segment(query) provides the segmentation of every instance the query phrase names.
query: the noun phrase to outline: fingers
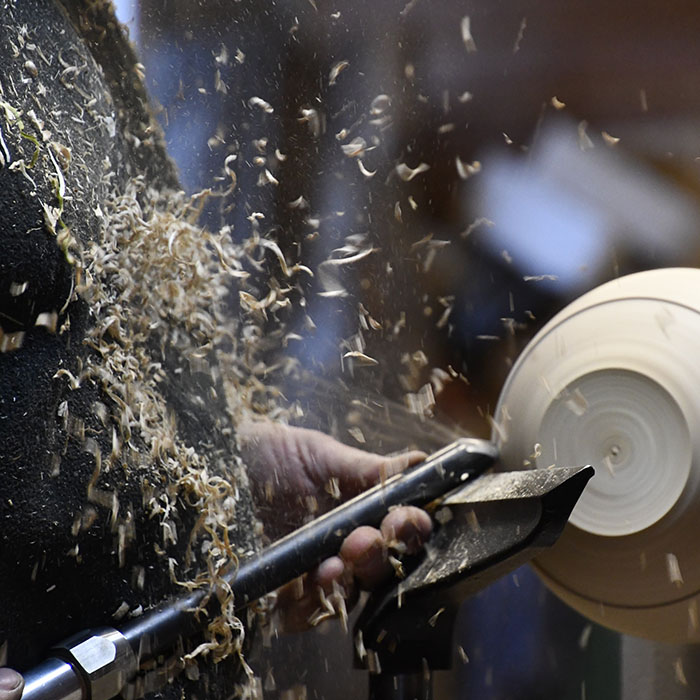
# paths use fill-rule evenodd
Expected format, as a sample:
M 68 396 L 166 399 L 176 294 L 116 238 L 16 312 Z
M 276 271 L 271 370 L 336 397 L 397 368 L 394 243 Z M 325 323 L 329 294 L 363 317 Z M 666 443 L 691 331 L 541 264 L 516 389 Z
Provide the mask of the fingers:
M 317 484 L 322 484 L 331 478 L 335 478 L 344 497 L 352 496 L 374 484 L 387 478 L 424 459 L 426 455 L 416 450 L 392 456 L 382 456 L 352 447 L 339 442 L 328 436 L 316 431 L 300 430 L 297 434 L 299 445 L 299 453 L 304 455 L 310 478 Z
M 326 486 L 334 478 L 343 498 L 354 495 L 374 484 L 424 459 L 427 455 L 416 450 L 391 456 L 381 456 L 346 445 L 318 431 L 284 425 L 265 420 L 243 422 L 238 426 L 237 431 L 242 453 L 258 484 L 265 484 L 267 490 L 272 492 L 313 493 Z
M 379 529 L 366 526 L 362 526 L 352 531 L 341 544 L 340 555 L 326 560 L 314 571 L 281 588 L 278 592 L 277 607 L 281 629 L 286 632 L 301 631 L 327 618 L 346 615 L 346 608 L 351 608 L 357 597 L 358 589 L 371 590 L 399 573 L 401 563 L 394 555 L 400 553 L 415 554 L 429 538 L 432 528 L 431 518 L 423 511 L 414 507 L 401 507 L 393 510 L 384 518 Z
M 413 554 L 417 553 L 429 537 L 432 529 L 432 523 L 429 515 L 417 507 L 401 507 L 393 510 L 384 518 L 379 530 L 365 526 L 358 528 L 349 534 L 341 546 L 340 556 L 352 570 L 355 578 L 362 589 L 371 590 L 396 572 L 398 562 L 389 552 Z
M 395 546 L 398 542 L 405 550 L 401 553 L 412 554 L 417 553 L 429 538 L 432 530 L 432 521 L 428 514 L 422 509 L 410 506 L 393 509 L 383 520 L 380 527 L 383 538 L 390 546 Z
M 391 575 L 392 567 L 388 557 L 387 545 L 380 530 L 367 526 L 362 526 L 350 533 L 341 546 L 340 556 L 349 566 L 362 589 L 371 590 Z
M 19 700 L 22 694 L 24 685 L 24 681 L 21 675 L 13 670 L 8 668 L 0 668 L 0 700 Z
M 333 468 L 334 474 L 339 480 L 341 487 L 348 491 L 347 495 L 353 495 L 404 470 L 409 467 L 424 460 L 428 456 L 423 452 L 414 450 L 390 456 L 382 456 L 360 450 L 343 445 L 346 450 Z

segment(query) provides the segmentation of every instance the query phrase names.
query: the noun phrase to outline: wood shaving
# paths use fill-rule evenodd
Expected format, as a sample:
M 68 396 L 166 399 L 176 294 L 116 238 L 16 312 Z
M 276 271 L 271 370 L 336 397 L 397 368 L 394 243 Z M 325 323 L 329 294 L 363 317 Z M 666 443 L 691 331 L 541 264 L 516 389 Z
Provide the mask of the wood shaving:
M 229 56 L 227 47 L 222 43 L 220 47 L 219 53 L 214 56 L 216 63 L 221 66 L 227 66 L 229 61 Z
M 32 78 L 36 78 L 38 75 L 38 70 L 36 64 L 31 60 L 27 60 L 24 64 L 24 69 Z
M 130 608 L 129 604 L 125 601 L 123 601 L 113 614 L 112 612 L 112 617 L 115 621 L 119 621 L 126 616 Z
M 360 628 L 355 636 L 355 648 L 357 656 L 361 661 L 365 659 L 367 655 L 367 651 L 364 643 L 362 630 Z
M 329 85 L 331 86 L 335 85 L 338 78 L 341 72 L 345 70 L 350 64 L 348 60 L 342 60 L 335 64 L 332 68 L 329 75 Z
M 339 248 L 333 251 L 333 255 L 338 255 L 343 257 L 333 257 L 321 263 L 318 269 L 318 275 L 319 281 L 324 291 L 319 293 L 320 296 L 333 297 L 341 297 L 347 295 L 347 291 L 341 279 L 341 272 L 344 266 L 352 265 L 372 254 L 376 250 L 372 248 L 359 249 L 355 244 Z
M 362 431 L 359 427 L 348 427 L 348 433 L 360 444 L 366 444 L 366 440 Z
M 43 312 L 38 315 L 35 321 L 35 326 L 46 328 L 51 333 L 55 333 L 57 327 L 58 315 L 57 311 L 51 311 L 49 312 Z
M 619 143 L 620 139 L 619 137 L 615 137 L 611 135 L 606 131 L 602 131 L 601 134 L 606 145 L 611 147 L 615 147 Z
M 435 518 L 440 525 L 444 525 L 453 519 L 453 515 L 451 509 L 447 507 L 444 507 L 437 510 L 435 514 Z
M 477 51 L 477 47 L 471 32 L 471 22 L 469 16 L 464 16 L 461 21 L 460 25 L 462 41 L 468 53 L 473 53 Z
M 11 333 L 4 333 L 1 327 L 0 329 L 0 353 L 11 352 L 19 350 L 22 346 L 24 341 L 25 333 L 24 331 L 19 331 Z
M 557 110 L 561 110 L 565 108 L 566 104 L 555 96 L 553 96 L 550 101 L 551 105 Z
M 13 282 L 10 286 L 10 296 L 16 297 L 22 295 L 26 290 L 28 286 L 28 282 L 17 283 Z
M 462 238 L 466 238 L 474 231 L 483 226 L 491 228 L 495 225 L 493 221 L 485 217 L 480 217 L 476 219 L 460 234 Z
M 367 146 L 366 140 L 361 137 L 356 137 L 350 143 L 341 145 L 341 148 L 344 154 L 348 157 L 362 157 L 365 153 Z
M 388 95 L 384 94 L 380 94 L 375 97 L 372 101 L 370 107 L 370 114 L 375 117 L 383 115 L 391 106 L 391 99 Z
M 302 117 L 298 118 L 300 122 L 304 122 L 308 124 L 310 132 L 315 138 L 319 137 L 322 131 L 322 118 L 318 110 L 311 108 L 302 108 L 300 112 Z
M 309 205 L 307 200 L 301 195 L 295 200 L 289 202 L 288 207 L 291 209 L 307 209 Z
M 455 160 L 456 166 L 459 177 L 464 180 L 481 171 L 481 164 L 477 159 L 471 163 L 464 162 L 456 155 Z
M 407 164 L 403 163 L 397 164 L 395 169 L 399 177 L 405 182 L 413 180 L 416 176 L 429 170 L 430 166 L 422 161 L 416 168 L 410 168 Z
M 365 166 L 362 160 L 358 158 L 357 163 L 358 163 L 358 167 L 362 175 L 367 178 L 371 178 L 376 175 L 377 171 L 369 171 Z
M 437 621 L 440 615 L 445 611 L 445 607 L 442 607 L 439 609 L 429 618 L 428 623 L 431 627 L 435 627 L 437 623 Z
M 579 638 L 578 643 L 579 648 L 583 650 L 587 648 L 593 628 L 591 624 L 587 624 L 582 628 L 581 634 Z
M 257 184 L 259 186 L 264 186 L 270 184 L 275 185 L 279 185 L 279 182 L 269 170 L 266 168 L 262 170 L 259 176 Z
M 387 558 L 392 567 L 394 571 L 395 576 L 400 579 L 405 578 L 406 574 L 402 561 L 392 554 L 389 554 Z
M 345 603 L 345 593 L 340 585 L 334 580 L 332 593 L 327 596 L 319 586 L 318 591 L 321 605 L 309 618 L 308 622 L 313 628 L 326 620 L 338 617 L 342 627 L 346 633 L 348 629 L 348 620 L 347 609 Z
M 557 275 L 549 274 L 544 274 L 540 275 L 527 275 L 523 276 L 523 281 L 528 282 L 553 281 L 557 281 L 559 279 Z
M 683 669 L 683 662 L 681 657 L 679 657 L 674 660 L 673 664 L 674 674 L 676 681 L 681 685 L 687 687 L 689 686 L 689 684 Z
M 356 361 L 361 366 L 375 366 L 379 364 L 379 361 L 361 352 L 357 351 L 351 351 L 344 354 L 342 358 L 346 359 L 350 358 Z
M 513 50 L 513 54 L 517 53 L 520 49 L 521 45 L 527 26 L 527 18 L 523 17 L 519 26 L 518 32 L 514 43 Z
M 684 582 L 679 563 L 675 554 L 671 553 L 666 553 L 666 562 L 667 570 L 670 582 L 677 587 L 681 587 Z
M 274 112 L 273 107 L 266 101 L 259 97 L 255 96 L 249 99 L 248 103 L 250 107 L 254 107 L 260 109 L 264 112 L 270 114 Z

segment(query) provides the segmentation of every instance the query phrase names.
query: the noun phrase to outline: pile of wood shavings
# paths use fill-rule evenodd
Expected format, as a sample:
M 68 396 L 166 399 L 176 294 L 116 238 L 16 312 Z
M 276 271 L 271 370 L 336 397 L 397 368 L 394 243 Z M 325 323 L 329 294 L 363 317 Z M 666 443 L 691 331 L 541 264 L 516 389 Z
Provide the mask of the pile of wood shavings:
M 238 492 L 237 481 L 243 476 L 232 450 L 216 464 L 182 439 L 162 387 L 179 382 L 166 358 L 174 351 L 178 360 L 188 364 L 191 375 L 202 372 L 213 378 L 210 394 L 213 401 L 221 384 L 246 375 L 242 368 L 229 380 L 221 377 L 216 358 L 226 356 L 229 369 L 236 364 L 238 330 L 229 309 L 232 286 L 247 276 L 239 259 L 246 253 L 233 248 L 227 230 L 216 234 L 205 232 L 194 223 L 199 213 L 198 197 L 164 196 L 151 190 L 138 178 L 108 204 L 106 225 L 100 239 L 83 252 L 82 282 L 75 291 L 89 304 L 96 321 L 86 341 L 93 350 L 78 377 L 71 378 L 77 387 L 84 381 L 96 382 L 114 409 L 111 454 L 104 460 L 95 442 L 93 446 L 96 468 L 87 493 L 89 500 L 105 505 L 110 496 L 97 489 L 101 469 L 121 465 L 142 481 L 144 505 L 161 524 L 163 557 L 182 534 L 178 532 L 178 513 L 187 508 L 195 510 L 198 518 L 189 539 L 185 561 L 167 560 L 173 579 L 186 589 L 204 588 L 210 591 L 201 606 L 207 605 L 213 596 L 218 600 L 217 615 L 209 622 L 207 640 L 184 657 L 187 662 L 203 654 L 217 662 L 233 654 L 240 656 L 244 634 L 242 622 L 235 616 L 232 591 L 222 577 L 237 565 L 237 552 L 229 536 L 235 517 Z M 178 572 L 199 561 L 203 570 L 193 580 L 181 581 Z M 248 396 L 234 387 L 225 392 L 230 396 Z M 120 536 L 120 549 L 128 543 Z

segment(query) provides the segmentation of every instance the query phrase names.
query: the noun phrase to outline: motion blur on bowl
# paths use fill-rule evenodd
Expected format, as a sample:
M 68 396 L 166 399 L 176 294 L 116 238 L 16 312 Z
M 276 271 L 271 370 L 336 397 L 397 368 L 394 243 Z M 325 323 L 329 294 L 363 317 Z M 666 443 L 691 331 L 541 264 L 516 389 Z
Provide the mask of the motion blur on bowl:
M 430 452 L 460 435 L 489 437 L 501 387 L 525 343 L 567 304 L 600 284 L 643 269 L 699 266 L 700 250 L 700 7 L 686 0 L 643 6 L 633 2 L 472 2 L 295 0 L 274 5 L 246 0 L 122 0 L 117 9 L 140 53 L 148 86 L 184 187 L 192 193 L 208 189 L 228 195 L 208 197 L 201 221 L 241 241 L 255 235 L 273 242 L 282 260 L 299 262 L 313 273 L 292 280 L 289 308 L 270 297 L 242 298 L 241 310 L 281 319 L 284 331 L 269 353 L 294 368 L 278 388 L 302 426 L 320 428 L 355 446 L 388 452 L 414 446 Z M 495 699 L 574 698 L 688 698 L 700 692 L 699 654 L 693 646 L 646 641 L 612 632 L 579 616 L 551 595 L 527 567 L 500 580 L 460 608 L 451 649 L 452 671 L 435 674 L 435 697 Z M 266 674 L 265 697 L 358 698 L 359 671 L 352 671 L 352 638 L 327 630 L 256 650 Z M 681 586 L 684 567 L 670 544 L 665 554 L 671 586 Z

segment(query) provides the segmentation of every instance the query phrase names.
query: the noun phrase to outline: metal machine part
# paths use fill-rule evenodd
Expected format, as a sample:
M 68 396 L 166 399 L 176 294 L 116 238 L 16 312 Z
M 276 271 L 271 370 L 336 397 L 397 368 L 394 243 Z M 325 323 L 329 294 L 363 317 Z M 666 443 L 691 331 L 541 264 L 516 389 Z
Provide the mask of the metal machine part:
M 81 668 L 85 675 L 91 698 L 110 697 L 118 694 L 128 679 L 137 669 L 136 657 L 126 637 L 116 630 L 109 628 L 86 631 L 67 640 L 56 650 L 58 655 L 63 656 L 73 665 Z
M 457 610 L 463 600 L 554 544 L 561 533 L 574 506 L 595 470 L 590 466 L 486 475 L 450 494 L 440 502 L 438 518 L 442 523 L 426 548 L 426 553 L 404 580 L 382 592 L 373 594 L 356 624 L 357 662 L 370 668 L 370 700 L 381 700 L 417 697 L 426 700 L 431 697 L 430 672 L 448 668 L 452 655 L 453 626 Z
M 358 525 L 378 525 L 390 508 L 397 505 L 425 505 L 482 474 L 497 458 L 496 448 L 488 441 L 464 438 L 456 441 L 405 472 L 390 477 L 380 484 L 284 537 L 259 554 L 244 561 L 227 577 L 239 608 L 295 578 L 338 551 L 345 537 Z M 202 603 L 205 590 L 170 601 L 124 626 L 120 632 L 109 629 L 83 633 L 70 639 L 55 651 L 55 656 L 28 673 L 22 700 L 107 700 L 117 694 L 136 672 L 140 663 L 172 650 L 180 639 L 190 637 L 200 631 L 200 624 L 191 611 Z
M 138 668 L 136 657 L 126 637 L 113 628 L 100 628 L 83 632 L 64 641 L 53 650 L 54 657 L 47 660 L 25 675 L 25 685 L 23 696 L 44 700 L 71 700 L 109 698 L 119 694 L 129 678 L 135 674 Z
M 600 468 L 575 509 L 558 548 L 542 554 L 535 562 L 535 568 L 552 591 L 587 617 L 617 631 L 675 643 L 700 642 L 700 562 L 695 535 L 700 518 L 700 371 L 697 361 L 700 344 L 700 270 L 679 268 L 642 272 L 609 282 L 576 300 L 547 323 L 520 355 L 503 389 L 495 415 L 494 441 L 500 446 L 503 469 L 541 468 L 556 463 L 592 463 Z

